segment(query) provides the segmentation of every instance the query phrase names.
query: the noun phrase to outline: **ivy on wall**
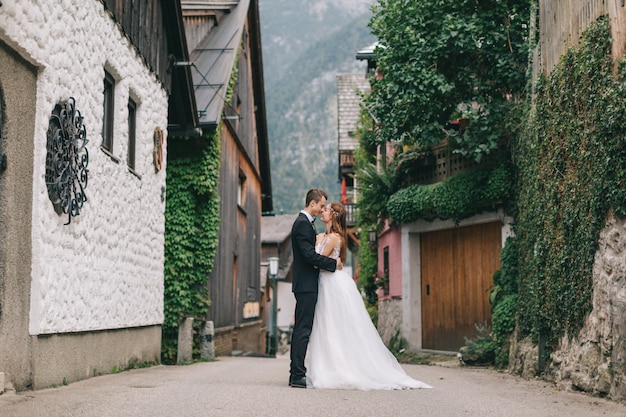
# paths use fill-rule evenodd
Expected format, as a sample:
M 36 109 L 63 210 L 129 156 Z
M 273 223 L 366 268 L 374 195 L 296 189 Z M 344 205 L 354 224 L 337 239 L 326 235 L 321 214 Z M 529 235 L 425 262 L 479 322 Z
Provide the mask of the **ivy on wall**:
M 368 241 L 368 235 L 367 230 L 376 229 L 375 225 L 361 227 L 365 231 L 361 233 L 359 240 L 358 258 L 359 262 L 358 285 L 363 289 L 367 303 L 371 305 L 377 303 L 377 296 L 376 291 L 378 288 L 376 284 L 376 278 L 378 273 L 377 248 Z
M 182 316 L 206 317 L 210 303 L 209 280 L 214 264 L 219 240 L 220 214 L 220 198 L 218 188 L 221 163 L 221 143 L 220 134 L 222 127 L 220 123 L 214 130 L 206 132 L 199 138 L 174 138 L 176 145 L 168 149 L 165 245 L 165 265 L 164 316 L 162 346 L 162 362 L 175 364 L 177 353 L 178 322 Z M 238 77 L 238 66 L 241 49 L 240 47 L 234 61 L 224 101 L 228 104 L 233 99 Z
M 489 299 L 491 305 L 492 323 L 492 342 L 495 355 L 495 366 L 502 368 L 506 367 L 508 364 L 510 341 L 509 336 L 515 331 L 518 294 L 518 279 L 519 275 L 518 266 L 518 262 L 519 244 L 516 238 L 508 237 L 500 255 L 500 262 L 501 268 L 493 274 L 493 285 Z
M 626 88 L 623 64 L 618 71 L 618 80 L 613 74 L 614 64 L 610 55 L 611 41 L 608 18 L 602 17 L 587 29 L 579 45 L 569 50 L 547 77 L 540 77 L 537 84 L 535 103 L 525 130 L 520 137 L 514 156 L 519 174 L 519 190 L 516 234 L 519 244 L 519 275 L 518 322 L 521 336 L 530 336 L 537 344 L 541 339 L 550 350 L 565 333 L 571 336 L 578 332 L 591 308 L 592 282 L 592 269 L 600 232 L 604 226 L 610 209 L 622 218 L 626 213 Z
M 163 362 L 170 363 L 176 361 L 177 332 L 179 319 L 183 316 L 206 316 L 209 305 L 208 280 L 213 267 L 217 245 L 220 220 L 218 186 L 220 163 L 220 147 L 219 128 L 201 139 L 193 138 L 175 138 L 171 140 L 180 142 L 168 152 L 165 245 L 165 266 L 163 342 L 162 355 Z
M 414 185 L 401 189 L 390 197 L 387 206 L 387 211 L 395 223 L 409 223 L 422 219 L 430 221 L 438 218 L 458 221 L 476 214 L 484 210 L 499 206 L 509 198 L 512 184 L 510 170 L 502 163 L 494 168 L 479 167 L 470 171 L 457 174 L 444 181 L 429 185 Z

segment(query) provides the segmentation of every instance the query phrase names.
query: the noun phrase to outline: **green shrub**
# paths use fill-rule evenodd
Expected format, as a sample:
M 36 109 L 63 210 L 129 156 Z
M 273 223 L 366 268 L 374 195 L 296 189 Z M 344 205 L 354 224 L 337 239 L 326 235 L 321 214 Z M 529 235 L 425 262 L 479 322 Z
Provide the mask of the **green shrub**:
M 440 183 L 428 185 L 414 185 L 400 190 L 391 196 L 387 204 L 387 211 L 395 223 L 409 223 L 420 219 L 431 220 L 438 218 L 458 221 L 484 211 L 504 204 L 511 194 L 512 185 L 511 176 L 507 168 L 503 165 L 499 165 L 494 168 L 479 167 L 469 171 L 457 174 Z

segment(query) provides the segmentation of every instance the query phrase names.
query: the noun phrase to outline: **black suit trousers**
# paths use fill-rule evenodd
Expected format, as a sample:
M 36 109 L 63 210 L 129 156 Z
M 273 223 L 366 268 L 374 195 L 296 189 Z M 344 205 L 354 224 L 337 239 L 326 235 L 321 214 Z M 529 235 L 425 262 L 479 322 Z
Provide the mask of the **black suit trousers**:
M 294 294 L 296 299 L 295 318 L 295 322 L 292 334 L 291 349 L 291 367 L 290 372 L 292 381 L 293 380 L 306 376 L 306 368 L 304 364 L 308 345 L 312 329 L 316 303 L 318 298 L 318 292 L 298 292 Z

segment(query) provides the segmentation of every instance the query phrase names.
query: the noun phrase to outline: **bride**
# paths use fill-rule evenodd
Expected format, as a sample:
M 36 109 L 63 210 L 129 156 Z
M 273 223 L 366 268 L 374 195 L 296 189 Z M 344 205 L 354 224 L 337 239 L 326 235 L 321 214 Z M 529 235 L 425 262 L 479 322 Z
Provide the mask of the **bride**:
M 352 277 L 342 270 L 331 272 L 321 270 L 319 278 L 319 292 L 314 321 L 307 354 L 308 363 L 307 387 L 322 388 L 370 390 L 379 389 L 383 390 L 417 388 L 432 388 L 431 386 L 408 376 L 382 341 L 367 312 L 361 295 Z M 331 203 L 324 208 L 321 215 L 321 221 L 326 224 L 326 232 L 318 235 L 316 241 L 316 252 L 336 259 L 340 258 L 345 264 L 346 252 L 346 208 L 340 203 Z

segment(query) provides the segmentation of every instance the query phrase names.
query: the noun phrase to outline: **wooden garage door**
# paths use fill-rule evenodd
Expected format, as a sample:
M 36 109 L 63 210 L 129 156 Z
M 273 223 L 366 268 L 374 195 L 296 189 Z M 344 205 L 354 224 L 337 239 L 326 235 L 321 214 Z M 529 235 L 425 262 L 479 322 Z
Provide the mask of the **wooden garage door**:
M 421 254 L 422 305 L 422 344 L 425 349 L 455 351 L 467 343 L 465 338 L 471 339 L 476 336 L 476 324 L 490 323 L 489 289 L 492 285 L 494 272 L 499 269 L 499 258 L 501 250 L 501 222 L 491 223 L 457 228 L 441 231 L 420 234 Z

